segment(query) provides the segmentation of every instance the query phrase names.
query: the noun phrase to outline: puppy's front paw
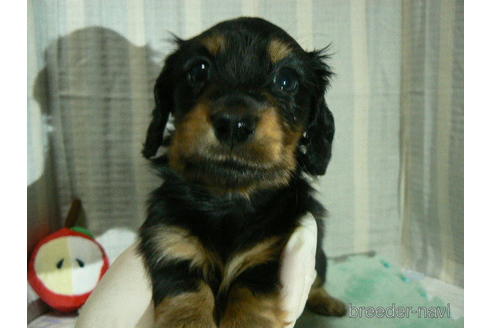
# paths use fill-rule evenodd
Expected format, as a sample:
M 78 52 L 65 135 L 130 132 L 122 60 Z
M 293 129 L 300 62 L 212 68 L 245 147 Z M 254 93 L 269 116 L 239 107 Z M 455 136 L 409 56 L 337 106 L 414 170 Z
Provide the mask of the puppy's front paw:
M 164 315 L 156 315 L 154 326 L 154 328 L 217 328 L 215 323 L 211 314 L 207 315 L 200 314 L 190 309 L 180 309 L 178 310 L 173 310 L 169 311 Z
M 277 292 L 269 295 L 256 295 L 250 290 L 246 288 L 235 288 L 230 293 L 226 310 L 220 324 L 220 328 L 285 328 L 288 324 L 284 319 L 287 315 L 280 308 L 280 299 Z
M 179 307 L 161 303 L 156 309 L 155 317 L 154 328 L 217 328 L 211 312 L 199 307 L 193 307 L 187 304 L 183 304 Z
M 326 292 L 322 287 L 320 287 L 311 289 L 309 297 L 306 305 L 309 310 L 313 312 L 321 315 L 330 316 L 343 316 L 347 313 L 346 305 L 341 301 L 333 297 Z
M 197 292 L 187 292 L 175 296 L 164 298 L 155 308 L 155 313 L 154 328 L 217 328 L 213 317 L 214 303 L 213 294 L 208 286 L 202 285 Z

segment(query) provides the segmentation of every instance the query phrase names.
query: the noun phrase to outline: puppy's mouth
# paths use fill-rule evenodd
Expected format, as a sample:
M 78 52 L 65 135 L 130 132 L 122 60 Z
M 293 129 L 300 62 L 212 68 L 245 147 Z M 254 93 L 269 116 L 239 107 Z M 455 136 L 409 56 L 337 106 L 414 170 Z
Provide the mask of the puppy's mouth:
M 285 175 L 285 171 L 279 165 L 263 163 L 259 163 L 238 158 L 232 155 L 226 156 L 227 155 L 205 156 L 196 155 L 186 159 L 184 165 L 186 175 L 194 181 L 204 182 L 209 185 L 227 189 L 235 189 L 248 188 L 255 184 L 258 184 L 265 180 L 271 181 Z

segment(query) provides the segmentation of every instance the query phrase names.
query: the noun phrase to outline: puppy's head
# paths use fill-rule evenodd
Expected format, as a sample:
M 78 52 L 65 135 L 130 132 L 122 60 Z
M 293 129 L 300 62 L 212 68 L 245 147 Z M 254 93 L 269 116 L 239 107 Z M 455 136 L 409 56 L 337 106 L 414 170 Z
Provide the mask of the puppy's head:
M 331 147 L 334 131 L 333 118 L 325 103 L 324 95 L 331 72 L 329 68 L 323 61 L 325 57 L 321 51 L 305 52 L 296 41 L 280 28 L 264 20 L 256 18 L 240 18 L 220 23 L 190 40 L 176 40 L 178 49 L 166 59 L 165 65 L 156 83 L 154 92 L 156 105 L 148 131 L 143 153 L 146 158 L 153 157 L 162 143 L 163 133 L 170 113 L 174 116 L 175 128 L 168 151 L 169 165 L 187 179 L 223 191 L 249 192 L 253 190 L 286 185 L 294 173 L 302 170 L 311 175 L 323 175 L 331 155 Z

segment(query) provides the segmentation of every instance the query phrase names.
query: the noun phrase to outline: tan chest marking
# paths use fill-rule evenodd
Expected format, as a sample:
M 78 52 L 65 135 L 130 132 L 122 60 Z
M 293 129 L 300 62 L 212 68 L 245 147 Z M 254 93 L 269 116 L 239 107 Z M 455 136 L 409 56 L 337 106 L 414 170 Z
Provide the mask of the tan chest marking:
M 214 266 L 220 266 L 220 260 L 216 254 L 203 246 L 202 242 L 195 236 L 185 229 L 173 226 L 164 226 L 155 228 L 153 240 L 151 240 L 159 253 L 158 261 L 187 260 L 191 262 L 189 266 L 201 268 L 206 278 L 214 268 Z
M 223 278 L 222 282 L 220 286 L 220 292 L 228 289 L 237 277 L 248 269 L 253 267 L 273 260 L 278 257 L 283 246 L 280 238 L 276 237 L 272 237 L 257 244 L 251 248 L 233 255 L 230 261 L 225 264 Z
M 285 243 L 280 237 L 273 237 L 260 242 L 246 250 L 238 252 L 231 257 L 230 261 L 224 263 L 217 254 L 204 246 L 200 240 L 185 229 L 173 226 L 163 226 L 155 228 L 154 234 L 152 242 L 159 254 L 157 260 L 162 261 L 185 260 L 190 261 L 190 266 L 202 269 L 205 277 L 210 277 L 211 272 L 222 272 L 223 277 L 220 287 L 221 292 L 227 290 L 238 276 L 250 268 L 277 259 Z

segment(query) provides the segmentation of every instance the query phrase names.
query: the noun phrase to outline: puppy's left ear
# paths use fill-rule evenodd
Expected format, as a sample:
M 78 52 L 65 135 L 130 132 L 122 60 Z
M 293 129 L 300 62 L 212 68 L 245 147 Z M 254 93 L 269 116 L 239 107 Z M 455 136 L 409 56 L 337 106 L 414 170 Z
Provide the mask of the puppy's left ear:
M 147 130 L 147 134 L 142 153 L 145 158 L 150 158 L 154 156 L 163 142 L 163 134 L 170 114 L 173 110 L 174 104 L 173 98 L 174 88 L 173 64 L 177 57 L 176 52 L 167 58 L 163 69 L 156 81 L 154 88 L 154 94 L 155 106 L 152 115 L 151 122 Z
M 327 106 L 324 97 L 325 91 L 329 84 L 329 79 L 333 74 L 329 66 L 324 62 L 329 56 L 325 54 L 326 48 L 322 50 L 309 53 L 311 57 L 312 80 L 314 81 L 312 88 L 314 92 L 311 103 L 312 103 L 311 114 L 308 125 L 301 143 L 304 147 L 304 152 L 300 153 L 301 166 L 305 172 L 311 175 L 324 175 L 331 156 L 332 150 L 332 145 L 335 129 L 334 118 Z

